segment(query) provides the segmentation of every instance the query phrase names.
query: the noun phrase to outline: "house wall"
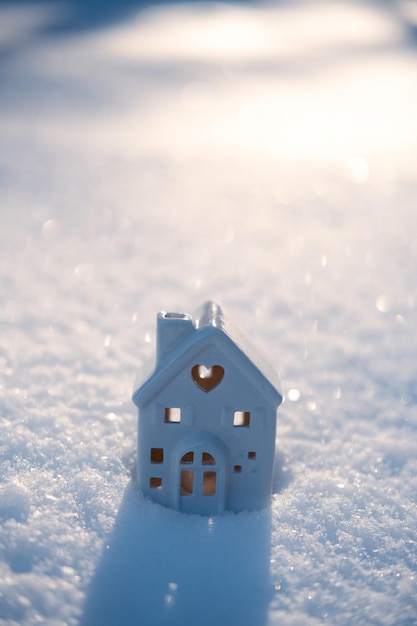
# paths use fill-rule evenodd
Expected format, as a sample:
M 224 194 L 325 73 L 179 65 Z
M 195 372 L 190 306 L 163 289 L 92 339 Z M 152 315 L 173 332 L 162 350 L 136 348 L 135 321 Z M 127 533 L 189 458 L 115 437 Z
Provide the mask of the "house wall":
M 243 373 L 226 357 L 211 347 L 199 355 L 197 362 L 209 366 L 217 363 L 224 368 L 224 377 L 217 387 L 208 392 L 202 391 L 192 379 L 191 368 L 197 363 L 195 358 L 159 392 L 157 397 L 139 412 L 138 445 L 138 476 L 139 486 L 145 494 L 161 504 L 175 508 L 177 503 L 178 479 L 177 467 L 179 456 L 186 448 L 181 447 L 185 437 L 191 433 L 200 433 L 201 441 L 205 441 L 206 434 L 211 433 L 222 444 L 226 481 L 225 509 L 236 512 L 261 508 L 270 502 L 275 443 L 276 417 L 276 407 L 271 407 L 265 402 L 264 377 L 248 379 L 247 371 Z M 181 409 L 181 422 L 165 423 L 165 411 L 168 407 Z M 249 425 L 234 425 L 234 411 L 249 412 Z M 151 452 L 152 447 L 158 451 L 151 462 Z M 161 463 L 161 450 L 163 450 L 163 459 Z

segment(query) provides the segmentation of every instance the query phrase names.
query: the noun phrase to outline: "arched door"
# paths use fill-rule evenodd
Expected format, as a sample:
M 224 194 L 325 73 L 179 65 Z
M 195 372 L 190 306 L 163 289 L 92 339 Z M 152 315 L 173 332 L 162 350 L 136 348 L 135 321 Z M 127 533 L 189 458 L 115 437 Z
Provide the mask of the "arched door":
M 211 447 L 198 446 L 185 452 L 180 457 L 179 462 L 177 483 L 179 502 L 179 509 L 184 512 L 205 515 L 217 514 L 223 512 L 225 504 L 225 472 L 224 461 L 219 450 L 215 450 Z

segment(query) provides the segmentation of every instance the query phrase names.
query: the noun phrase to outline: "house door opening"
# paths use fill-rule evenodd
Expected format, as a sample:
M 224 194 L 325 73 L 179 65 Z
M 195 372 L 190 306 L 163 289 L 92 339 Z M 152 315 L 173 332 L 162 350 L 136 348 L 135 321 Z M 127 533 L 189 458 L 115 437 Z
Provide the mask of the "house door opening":
M 218 513 L 224 511 L 224 468 L 222 463 L 218 460 L 214 454 L 203 449 L 194 449 L 183 454 L 180 460 L 179 475 L 179 492 L 180 508 L 183 512 L 207 515 Z

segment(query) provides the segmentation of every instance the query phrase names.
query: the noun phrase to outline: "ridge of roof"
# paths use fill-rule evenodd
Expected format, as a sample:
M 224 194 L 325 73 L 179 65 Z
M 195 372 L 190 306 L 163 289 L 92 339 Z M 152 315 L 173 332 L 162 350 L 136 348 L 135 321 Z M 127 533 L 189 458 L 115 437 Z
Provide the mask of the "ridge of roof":
M 267 380 L 279 389 L 281 384 L 278 371 L 274 368 L 260 350 L 256 348 L 247 334 L 233 324 L 224 309 L 216 301 L 207 301 L 201 308 L 194 317 L 200 316 L 195 322 L 198 330 L 208 326 L 212 326 L 220 329 L 227 335 L 255 366 Z

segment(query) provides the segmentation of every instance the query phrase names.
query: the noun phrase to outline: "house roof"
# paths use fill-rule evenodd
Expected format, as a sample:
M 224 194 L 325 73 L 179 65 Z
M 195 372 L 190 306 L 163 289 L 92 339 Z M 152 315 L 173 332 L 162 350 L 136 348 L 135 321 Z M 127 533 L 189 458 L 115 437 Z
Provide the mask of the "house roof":
M 207 347 L 214 344 L 218 350 L 226 356 L 233 359 L 236 366 L 242 373 L 247 380 L 253 377 L 261 378 L 264 385 L 264 394 L 269 403 L 274 406 L 278 406 L 282 401 L 282 397 L 279 391 L 280 383 L 278 373 L 253 346 L 249 339 L 234 328 L 230 323 L 221 307 L 213 301 L 208 301 L 194 317 L 186 314 L 167 313 L 163 312 L 158 315 L 158 343 L 165 342 L 166 328 L 170 331 L 170 324 L 178 334 L 178 343 L 170 337 L 167 346 L 159 345 L 156 366 L 152 374 L 145 380 L 141 386 L 135 386 L 133 401 L 139 408 L 147 405 L 165 385 L 169 383 L 176 374 L 189 364 L 190 359 L 195 358 Z

